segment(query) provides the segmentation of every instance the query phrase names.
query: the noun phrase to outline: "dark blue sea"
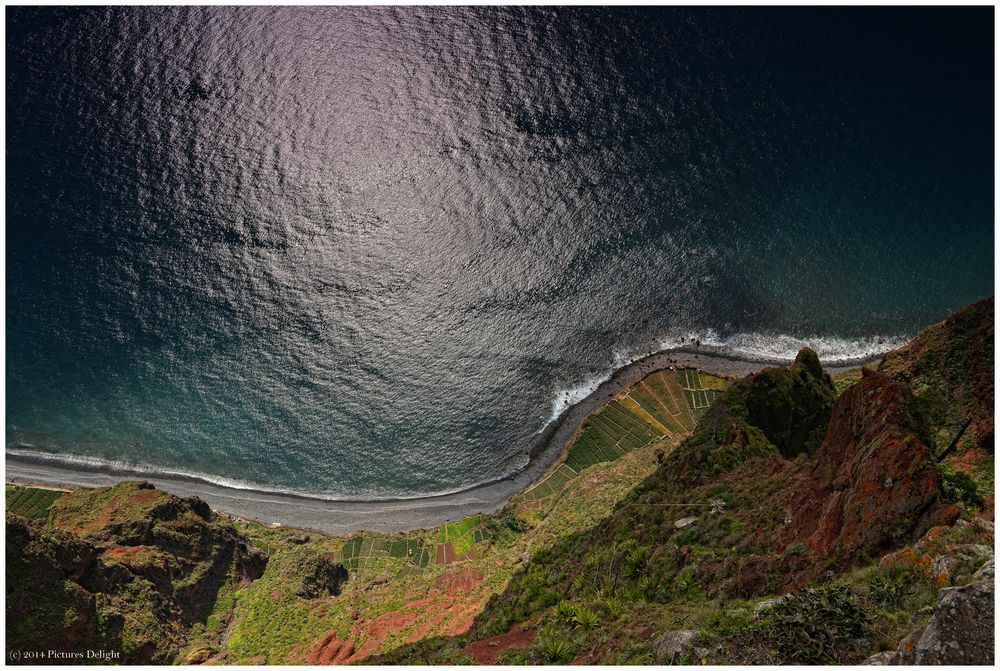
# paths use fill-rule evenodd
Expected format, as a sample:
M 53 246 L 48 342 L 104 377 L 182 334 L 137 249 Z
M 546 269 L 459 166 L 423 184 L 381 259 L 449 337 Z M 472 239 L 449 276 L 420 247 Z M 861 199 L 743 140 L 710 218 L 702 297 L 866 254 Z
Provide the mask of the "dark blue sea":
M 994 291 L 993 8 L 804 9 L 242 8 L 30 8 L 6 8 L 6 448 L 197 475 L 219 482 L 348 498 L 414 496 L 458 489 L 519 470 L 532 436 L 617 367 L 645 354 L 692 341 L 746 356 L 788 356 L 809 343 L 829 362 L 863 356 L 899 344 L 922 327 Z

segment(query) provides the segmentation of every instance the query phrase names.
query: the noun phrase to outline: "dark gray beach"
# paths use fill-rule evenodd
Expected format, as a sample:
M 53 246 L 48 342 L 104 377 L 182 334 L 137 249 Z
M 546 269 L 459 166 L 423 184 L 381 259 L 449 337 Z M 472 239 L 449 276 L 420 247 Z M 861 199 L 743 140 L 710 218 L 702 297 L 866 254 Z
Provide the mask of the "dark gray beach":
M 178 496 L 198 496 L 214 509 L 238 517 L 337 534 L 361 530 L 396 532 L 432 527 L 473 514 L 496 512 L 511 497 L 537 480 L 560 458 L 568 442 L 586 418 L 616 394 L 654 372 L 673 367 L 691 367 L 715 374 L 736 377 L 749 374 L 771 365 L 787 365 L 788 361 L 748 360 L 684 350 L 673 350 L 650 355 L 619 369 L 586 398 L 574 405 L 536 437 L 528 450 L 531 454 L 528 466 L 513 476 L 445 495 L 416 498 L 367 501 L 340 501 L 227 487 L 191 477 L 137 473 L 72 463 L 53 457 L 6 453 L 6 482 L 89 487 L 109 486 L 126 479 L 142 479 Z M 864 360 L 825 366 L 828 372 L 835 373 L 860 365 Z

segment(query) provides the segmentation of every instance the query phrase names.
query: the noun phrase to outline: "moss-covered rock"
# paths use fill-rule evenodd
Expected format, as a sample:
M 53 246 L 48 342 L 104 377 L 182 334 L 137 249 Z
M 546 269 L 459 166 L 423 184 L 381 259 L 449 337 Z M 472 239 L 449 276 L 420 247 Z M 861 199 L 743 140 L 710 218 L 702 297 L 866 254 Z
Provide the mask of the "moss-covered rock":
M 329 555 L 318 551 L 313 547 L 306 545 L 290 547 L 276 554 L 267 571 L 280 575 L 289 582 L 288 591 L 302 598 L 311 599 L 339 595 L 343 584 L 350 577 L 343 564 L 333 561 Z

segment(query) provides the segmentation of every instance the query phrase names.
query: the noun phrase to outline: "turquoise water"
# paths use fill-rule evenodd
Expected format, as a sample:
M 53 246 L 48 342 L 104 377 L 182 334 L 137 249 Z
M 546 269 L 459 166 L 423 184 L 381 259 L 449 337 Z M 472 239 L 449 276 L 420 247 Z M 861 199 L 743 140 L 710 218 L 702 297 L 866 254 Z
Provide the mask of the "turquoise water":
M 635 10 L 292 8 L 7 8 L 7 448 L 194 474 L 218 481 L 339 497 L 413 496 L 452 490 L 510 474 L 522 465 L 532 436 L 618 366 L 644 354 L 695 340 L 743 355 L 791 356 L 805 343 L 833 361 L 885 349 L 953 310 L 993 292 L 993 24 L 990 9 Z

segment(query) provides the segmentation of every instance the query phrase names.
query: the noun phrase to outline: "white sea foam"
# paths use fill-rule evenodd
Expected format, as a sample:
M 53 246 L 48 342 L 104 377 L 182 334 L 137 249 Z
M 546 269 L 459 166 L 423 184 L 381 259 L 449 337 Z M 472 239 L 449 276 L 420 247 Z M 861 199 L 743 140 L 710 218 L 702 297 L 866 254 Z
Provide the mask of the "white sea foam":
M 295 492 L 274 488 L 269 488 L 256 483 L 221 477 L 179 469 L 145 466 L 121 460 L 111 460 L 77 454 L 55 453 L 39 450 L 29 443 L 18 443 L 18 448 L 6 448 L 6 455 L 58 466 L 82 467 L 89 470 L 127 474 L 158 476 L 171 476 L 199 480 L 222 487 L 233 489 L 261 491 L 280 494 L 297 494 Z
M 783 334 L 743 333 L 722 336 L 710 329 L 702 333 L 689 333 L 679 338 L 668 338 L 661 342 L 661 351 L 699 344 L 699 349 L 723 356 L 753 361 L 793 361 L 798 351 L 805 347 L 810 347 L 815 351 L 824 365 L 840 365 L 867 360 L 904 345 L 910 340 L 910 336 L 847 338 L 832 336 L 818 336 L 800 337 Z
M 611 362 L 607 368 L 587 376 L 583 381 L 556 392 L 549 415 L 536 435 L 558 419 L 567 410 L 593 393 L 617 371 L 647 356 L 672 351 L 683 350 L 742 360 L 765 362 L 791 362 L 802 347 L 812 347 L 825 365 L 845 364 L 866 360 L 901 346 L 910 340 L 907 336 L 884 338 L 877 336 L 855 339 L 826 336 L 802 337 L 756 333 L 744 333 L 722 336 L 713 330 L 672 335 L 662 338 L 655 349 L 644 351 L 612 351 Z M 119 474 L 197 480 L 228 489 L 251 491 L 277 495 L 305 497 L 333 501 L 371 501 L 386 500 L 379 497 L 361 498 L 329 492 L 313 493 L 272 487 L 259 483 L 229 478 L 182 469 L 146 466 L 124 461 L 110 460 L 81 455 L 43 451 L 31 444 L 22 442 L 5 450 L 8 455 L 72 469 L 81 467 L 91 470 Z M 452 494 L 496 480 L 491 478 L 445 491 L 390 497 L 394 499 L 416 499 Z M 511 464 L 516 463 L 518 471 L 527 465 L 527 456 L 521 452 L 510 457 Z
M 567 410 L 593 393 L 597 388 L 611 377 L 615 369 L 611 367 L 602 373 L 590 376 L 578 384 L 568 388 L 557 391 L 552 403 L 550 414 L 537 433 L 541 433 L 544 429 L 557 419 Z
M 791 363 L 802 347 L 811 347 L 825 366 L 842 365 L 865 361 L 904 345 L 910 340 L 910 336 L 847 338 L 832 336 L 818 336 L 800 337 L 783 334 L 741 333 L 723 336 L 711 328 L 702 332 L 688 332 L 669 335 L 661 338 L 656 349 L 629 352 L 620 350 L 613 352 L 611 365 L 599 373 L 590 375 L 580 383 L 556 392 L 549 415 L 537 433 L 541 432 L 560 417 L 565 411 L 594 392 L 618 370 L 648 356 L 677 350 L 692 351 L 728 358 L 755 362 L 778 363 Z
M 435 492 L 387 497 L 374 497 L 365 498 L 328 492 L 311 492 L 280 488 L 254 482 L 228 478 L 182 469 L 144 466 L 120 460 L 111 460 L 69 453 L 57 453 L 39 450 L 33 445 L 21 442 L 15 447 L 7 446 L 6 455 L 70 470 L 81 469 L 124 476 L 134 476 L 165 479 L 178 478 L 203 482 L 223 488 L 284 496 L 291 496 L 337 502 L 368 502 L 392 500 L 414 500 L 453 494 L 493 482 L 496 478 L 486 479 L 452 489 Z M 511 462 L 523 468 L 528 457 L 519 454 L 511 457 Z

